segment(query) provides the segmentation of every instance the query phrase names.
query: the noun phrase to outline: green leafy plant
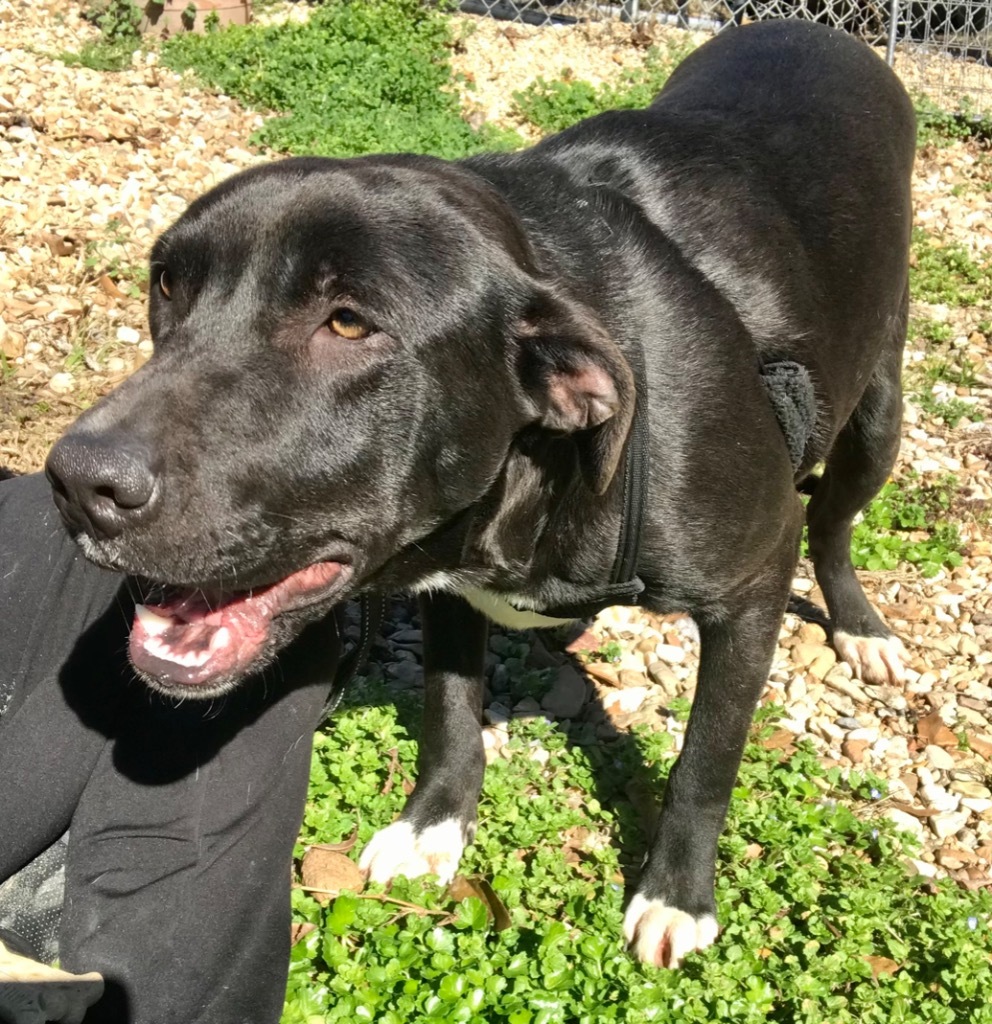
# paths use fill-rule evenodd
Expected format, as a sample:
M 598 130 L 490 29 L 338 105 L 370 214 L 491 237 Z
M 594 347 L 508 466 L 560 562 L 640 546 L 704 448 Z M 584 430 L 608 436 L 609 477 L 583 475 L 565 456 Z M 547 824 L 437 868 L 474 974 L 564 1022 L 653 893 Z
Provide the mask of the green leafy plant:
M 873 570 L 892 569 L 904 562 L 916 565 L 923 576 L 933 576 L 943 567 L 953 567 L 961 564 L 962 539 L 956 525 L 947 519 L 958 484 L 952 476 L 932 484 L 914 483 L 915 477 L 909 476 L 903 481 L 886 483 L 854 528 L 852 539 L 852 560 L 857 567 Z
M 545 133 L 560 131 L 583 119 L 611 109 L 635 109 L 649 105 L 676 66 L 693 48 L 687 43 L 672 43 L 663 48 L 653 47 L 648 51 L 643 66 L 623 71 L 615 81 L 595 86 L 568 73 L 560 79 L 551 81 L 539 78 L 524 90 L 513 93 L 517 113 Z
M 932 345 L 940 345 L 950 341 L 953 336 L 953 330 L 949 324 L 926 318 L 911 318 L 909 325 L 908 334 L 909 338 L 915 341 L 922 341 L 928 348 Z
M 970 138 L 987 139 L 992 135 L 992 118 L 977 114 L 973 101 L 967 96 L 962 98 L 957 110 L 951 111 L 941 108 L 925 96 L 919 95 L 914 98 L 917 121 L 917 143 L 920 148 L 946 146 L 956 141 Z
M 911 293 L 916 299 L 931 303 L 940 303 L 956 306 L 969 306 L 992 298 L 992 271 L 989 266 L 977 264 L 962 245 L 945 242 L 916 227 L 913 232 L 910 278 Z
M 93 70 L 105 72 L 122 71 L 130 65 L 132 53 L 138 46 L 140 41 L 139 26 L 142 16 L 140 8 L 130 0 L 105 0 L 105 2 L 92 4 L 85 16 L 99 27 L 101 34 L 100 40 L 84 44 L 79 53 L 64 52 L 58 56 L 61 61 L 70 66 L 82 66 Z
M 103 239 L 87 241 L 84 247 L 83 264 L 89 276 L 95 279 L 105 274 L 113 281 L 115 285 L 131 297 L 136 299 L 141 294 L 149 279 L 148 267 L 145 263 L 133 264 L 129 262 L 129 237 L 122 222 L 116 218 L 112 218 L 107 222 L 106 235 Z
M 457 158 L 485 149 L 520 145 L 519 136 L 486 126 L 476 131 L 462 118 L 449 60 L 452 30 L 448 19 L 436 9 L 419 4 L 419 0 L 345 0 L 316 7 L 304 23 L 291 22 L 275 26 L 233 26 L 202 36 L 185 35 L 172 38 L 162 47 L 163 62 L 177 70 L 191 70 L 204 82 L 258 108 L 282 114 L 269 119 L 252 140 L 271 149 L 301 154 L 349 156 L 378 151 L 405 151 Z
M 914 841 L 874 817 L 885 786 L 870 776 L 823 768 L 815 751 L 803 745 L 787 755 L 764 744 L 774 724 L 775 709 L 764 709 L 742 766 L 720 848 L 716 899 L 723 931 L 715 948 L 690 957 L 680 972 L 639 965 L 623 947 L 621 931 L 626 879 L 634 878 L 648 839 L 643 818 L 629 797 L 631 779 L 660 796 L 675 754 L 670 734 L 645 730 L 607 746 L 581 745 L 542 720 L 512 722 L 509 759 L 500 758 L 487 770 L 477 839 L 462 863 L 463 876 L 488 883 L 493 896 L 481 899 L 463 886 L 448 891 L 430 882 L 398 880 L 389 891 L 378 886 L 340 895 L 325 907 L 300 888 L 294 892 L 294 919 L 314 929 L 294 946 L 283 1024 L 357 1020 L 390 1024 L 424 1021 L 530 1024 L 622 1022 L 830 1024 L 992 1024 L 986 986 L 992 893 L 966 891 L 946 882 L 920 885 L 907 877 L 901 858 L 915 852 Z M 333 732 L 317 738 L 304 840 L 335 843 L 357 836 L 356 851 L 398 812 L 416 749 L 416 712 L 408 702 L 383 708 L 368 691 L 336 717 Z M 546 765 L 528 755 L 537 744 L 550 754 Z
M 623 647 L 618 641 L 607 641 L 600 646 L 596 651 L 592 652 L 591 659 L 611 663 L 618 663 L 621 659 L 623 655 Z

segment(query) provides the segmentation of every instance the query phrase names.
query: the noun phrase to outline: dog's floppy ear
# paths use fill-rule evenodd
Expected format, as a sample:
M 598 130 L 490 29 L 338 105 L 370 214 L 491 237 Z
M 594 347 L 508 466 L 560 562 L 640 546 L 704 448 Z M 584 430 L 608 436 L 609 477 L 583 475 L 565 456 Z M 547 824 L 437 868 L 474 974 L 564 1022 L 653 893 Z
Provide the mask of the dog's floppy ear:
M 517 368 L 523 389 L 533 405 L 537 422 L 549 430 L 573 434 L 577 443 L 581 470 L 586 484 L 595 494 L 604 494 L 616 471 L 633 418 L 636 394 L 632 371 L 622 352 L 593 313 L 577 303 L 542 289 L 535 295 L 516 324 Z

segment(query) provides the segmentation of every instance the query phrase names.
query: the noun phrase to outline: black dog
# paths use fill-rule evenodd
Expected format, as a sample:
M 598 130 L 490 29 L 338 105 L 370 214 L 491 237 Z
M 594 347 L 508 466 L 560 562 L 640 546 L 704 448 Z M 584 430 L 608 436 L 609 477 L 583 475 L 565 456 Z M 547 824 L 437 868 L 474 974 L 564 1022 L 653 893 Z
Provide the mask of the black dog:
M 487 615 L 515 626 L 543 625 L 619 601 L 692 613 L 702 638 L 698 688 L 683 751 L 667 786 L 659 830 L 625 923 L 641 959 L 669 966 L 715 939 L 713 883 L 716 848 L 753 709 L 766 679 L 797 558 L 803 511 L 796 487 L 821 460 L 827 464 L 808 509 L 809 543 L 841 655 L 866 679 L 898 680 L 901 650 L 867 602 L 848 557 L 851 521 L 885 481 L 899 446 L 901 354 L 906 330 L 914 112 L 898 80 L 866 46 L 822 26 L 785 21 L 729 30 L 686 59 L 650 109 L 602 114 L 524 152 L 449 163 L 420 156 L 288 160 L 241 174 L 197 200 L 153 249 L 151 319 L 156 354 L 147 365 L 74 425 L 52 450 L 47 467 L 62 514 L 92 560 L 169 586 L 155 606 L 139 608 L 129 647 L 135 668 L 160 690 L 204 698 L 228 689 L 302 627 L 344 598 L 366 590 L 420 592 L 425 636 L 426 714 L 418 786 L 400 820 L 373 840 L 361 862 L 374 879 L 430 871 L 450 876 L 473 832 L 485 758 L 479 729 Z

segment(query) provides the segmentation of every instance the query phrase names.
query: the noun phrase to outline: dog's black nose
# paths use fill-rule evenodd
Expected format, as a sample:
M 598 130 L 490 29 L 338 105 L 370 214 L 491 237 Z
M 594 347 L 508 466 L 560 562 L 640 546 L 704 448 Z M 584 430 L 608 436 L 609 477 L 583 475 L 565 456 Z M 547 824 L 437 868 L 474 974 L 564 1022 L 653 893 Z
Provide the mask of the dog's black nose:
M 142 444 L 110 438 L 99 438 L 92 435 L 75 437 L 70 434 L 59 440 L 52 449 L 46 463 L 46 474 L 52 486 L 59 511 L 70 526 L 86 531 L 96 540 L 112 539 L 129 527 L 147 519 L 157 503 L 156 480 L 150 452 Z

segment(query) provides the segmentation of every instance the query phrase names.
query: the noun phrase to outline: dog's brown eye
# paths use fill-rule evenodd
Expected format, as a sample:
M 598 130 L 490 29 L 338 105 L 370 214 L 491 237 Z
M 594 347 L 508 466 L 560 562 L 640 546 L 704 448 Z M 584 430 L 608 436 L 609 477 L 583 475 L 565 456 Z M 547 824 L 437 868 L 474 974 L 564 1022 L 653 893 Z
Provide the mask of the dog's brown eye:
M 172 282 L 168 270 L 164 269 L 160 272 L 158 282 L 161 292 L 166 299 L 170 299 L 172 292 Z
M 371 332 L 370 327 L 352 310 L 345 308 L 340 308 L 333 312 L 328 322 L 330 329 L 339 336 L 348 340 L 359 340 L 368 336 Z

